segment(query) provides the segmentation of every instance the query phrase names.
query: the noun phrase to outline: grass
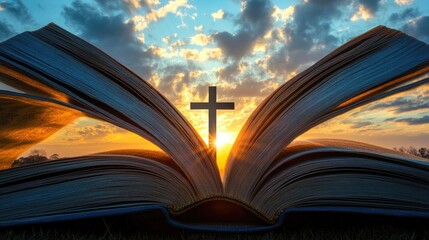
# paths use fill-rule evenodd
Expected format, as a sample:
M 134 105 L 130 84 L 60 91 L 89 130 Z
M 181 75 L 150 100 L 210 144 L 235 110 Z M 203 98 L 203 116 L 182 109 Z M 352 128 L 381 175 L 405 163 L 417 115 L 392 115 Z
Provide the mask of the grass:
M 94 230 L 87 226 L 81 226 L 84 228 L 72 228 L 68 229 L 63 227 L 57 228 L 45 227 L 34 227 L 21 229 L 5 230 L 0 230 L 0 239 L 9 240 L 51 239 L 80 240 L 86 239 L 91 240 L 110 239 L 108 240 L 159 239 L 214 239 L 237 240 L 241 239 L 245 240 L 258 239 L 264 240 L 277 239 L 331 239 L 335 240 L 366 239 L 390 239 L 394 240 L 398 239 L 429 239 L 429 224 L 425 224 L 418 226 L 411 226 L 404 221 L 405 226 L 401 227 L 401 223 L 394 224 L 366 226 L 309 226 L 289 227 L 285 226 L 279 229 L 267 232 L 251 233 L 224 233 L 202 232 L 183 230 L 170 230 L 165 232 L 159 231 L 133 229 L 132 231 L 124 231 L 120 229 L 111 229 L 105 225 L 104 229 L 98 229 Z
M 34 240 L 38 239 L 45 240 L 58 240 L 62 239 L 69 240 L 103 240 L 166 239 L 196 239 L 248 240 L 259 239 L 263 240 L 278 239 L 296 240 L 301 239 L 324 239 L 341 240 L 364 239 L 376 239 L 380 240 L 387 239 L 397 240 L 404 239 L 429 239 L 429 219 L 367 215 L 318 212 L 301 214 L 291 214 L 287 216 L 285 224 L 280 228 L 270 231 L 251 233 L 223 233 L 194 231 L 172 228 L 167 222 L 163 214 L 157 211 L 140 214 L 121 215 L 101 218 L 86 219 L 34 226 L 27 226 L 11 229 L 0 229 L 0 240 Z

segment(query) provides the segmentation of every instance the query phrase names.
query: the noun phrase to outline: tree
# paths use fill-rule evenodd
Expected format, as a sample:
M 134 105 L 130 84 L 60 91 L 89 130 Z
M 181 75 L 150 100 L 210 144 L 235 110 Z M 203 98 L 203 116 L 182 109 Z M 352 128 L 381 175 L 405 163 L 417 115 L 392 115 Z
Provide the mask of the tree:
M 406 148 L 402 146 L 402 147 L 399 148 L 398 151 L 403 153 L 407 153 L 407 149 Z M 397 149 L 395 148 L 394 148 L 395 150 Z
M 429 158 L 429 149 L 424 147 L 420 147 L 422 148 L 419 148 L 418 153 L 419 151 L 420 156 L 425 158 Z
M 50 160 L 57 160 L 61 157 L 57 154 L 52 154 L 49 158 L 48 160 L 47 155 L 47 154 L 45 150 L 41 149 L 33 149 L 27 157 L 21 157 L 16 160 L 12 163 L 12 167 L 16 167 L 23 166 L 31 164 L 34 164 L 47 161 Z
M 429 148 L 423 147 L 422 147 L 418 149 L 413 146 L 408 146 L 410 147 L 406 148 L 402 146 L 403 147 L 397 148 L 392 148 L 395 150 L 404 153 L 408 154 L 425 158 L 429 158 Z
M 31 151 L 29 155 L 30 156 L 42 156 L 46 157 L 47 155 L 46 151 L 42 149 L 35 149 Z
M 408 149 L 408 154 L 410 154 L 416 156 L 420 156 L 418 151 L 414 146 L 410 146 Z
M 60 159 L 60 156 L 57 154 L 52 154 L 49 158 L 49 160 L 56 160 Z

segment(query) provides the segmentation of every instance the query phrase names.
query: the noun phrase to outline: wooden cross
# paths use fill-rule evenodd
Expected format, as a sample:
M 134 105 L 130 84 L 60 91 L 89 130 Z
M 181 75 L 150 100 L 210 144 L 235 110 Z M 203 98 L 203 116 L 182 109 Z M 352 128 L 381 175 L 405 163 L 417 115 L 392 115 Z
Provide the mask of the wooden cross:
M 209 86 L 209 101 L 207 102 L 191 102 L 190 107 L 192 109 L 208 109 L 209 111 L 209 122 L 208 120 L 209 128 L 209 148 L 213 155 L 215 160 L 216 160 L 216 144 L 215 146 L 216 140 L 216 110 L 219 109 L 234 109 L 234 102 L 217 102 L 216 91 L 216 87 L 214 86 Z

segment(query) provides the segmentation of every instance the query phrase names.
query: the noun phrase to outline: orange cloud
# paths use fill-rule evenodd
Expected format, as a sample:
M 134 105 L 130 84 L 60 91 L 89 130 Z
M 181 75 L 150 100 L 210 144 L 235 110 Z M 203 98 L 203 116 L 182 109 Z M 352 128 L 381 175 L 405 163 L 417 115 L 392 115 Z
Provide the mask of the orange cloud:
M 200 33 L 195 35 L 190 38 L 190 43 L 195 45 L 204 46 L 209 44 L 213 39 L 211 36 Z
M 136 15 L 134 16 L 130 19 L 127 21 L 132 21 L 135 25 L 135 30 L 137 31 L 141 31 L 147 28 L 149 23 L 152 22 L 156 22 L 163 18 L 167 16 L 167 14 L 172 13 L 177 15 L 179 13 L 178 10 L 180 8 L 192 8 L 192 6 L 188 4 L 187 0 L 173 0 L 175 1 L 170 1 L 165 5 L 157 9 L 154 9 L 150 11 L 145 15 Z M 151 1 L 155 3 L 158 1 Z
M 412 0 L 395 0 L 395 3 L 399 5 L 408 5 L 412 3 L 414 1 Z
M 361 19 L 363 20 L 367 20 L 373 17 L 373 16 L 370 10 L 366 8 L 365 7 L 364 5 L 360 4 L 358 9 L 351 18 L 350 20 L 353 21 L 357 21 Z

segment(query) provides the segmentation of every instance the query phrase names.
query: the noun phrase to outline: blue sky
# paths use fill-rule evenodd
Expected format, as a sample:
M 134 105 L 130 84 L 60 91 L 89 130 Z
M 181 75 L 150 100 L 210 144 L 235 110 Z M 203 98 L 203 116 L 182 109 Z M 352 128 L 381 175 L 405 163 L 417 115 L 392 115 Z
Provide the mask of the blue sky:
M 52 22 L 94 44 L 135 71 L 167 97 L 192 123 L 203 137 L 207 136 L 207 113 L 189 110 L 189 101 L 206 101 L 207 85 L 217 85 L 219 100 L 236 102 L 236 111 L 220 113 L 218 122 L 220 133 L 225 134 L 225 142 L 231 143 L 248 116 L 265 97 L 279 86 L 349 39 L 379 25 L 383 25 L 403 31 L 429 44 L 429 5 L 427 0 L 317 0 L 274 1 L 264 0 L 197 1 L 185 0 L 166 1 L 156 0 L 95 0 L 91 1 L 75 0 L 38 1 L 4 0 L 0 3 L 0 42 L 23 31 L 34 30 Z M 388 147 L 405 145 L 427 146 L 429 139 L 427 129 L 429 125 L 429 86 L 424 87 L 360 108 L 330 121 L 312 130 L 302 137 L 336 137 L 360 140 Z M 115 134 L 114 140 L 124 143 L 137 140 L 129 135 L 117 137 L 124 133 L 102 123 L 87 119 L 80 119 L 48 140 L 43 147 L 68 143 L 74 139 L 78 139 L 87 146 L 85 131 L 100 124 L 109 131 L 92 133 L 91 142 L 100 133 L 100 141 L 110 134 Z

